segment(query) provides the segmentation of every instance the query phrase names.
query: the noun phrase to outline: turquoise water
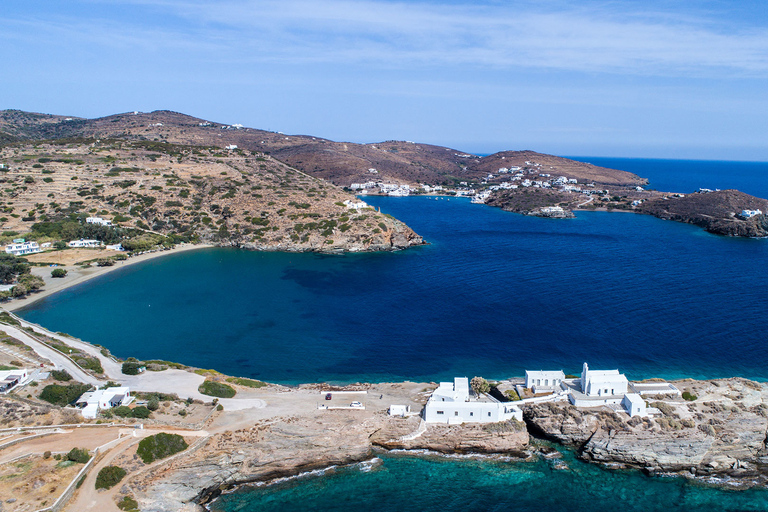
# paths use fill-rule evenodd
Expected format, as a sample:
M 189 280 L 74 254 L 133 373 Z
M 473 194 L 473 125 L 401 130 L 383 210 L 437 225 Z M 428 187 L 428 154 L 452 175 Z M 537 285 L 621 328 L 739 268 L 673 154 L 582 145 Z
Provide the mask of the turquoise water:
M 227 249 L 193 251 L 128 267 L 45 299 L 20 313 L 27 319 L 105 346 L 121 357 L 159 358 L 275 382 L 433 380 L 476 374 L 494 378 L 522 375 L 526 368 L 558 368 L 576 374 L 585 360 L 595 367 L 619 367 L 631 377 L 744 377 L 768 379 L 765 365 L 768 240 L 731 239 L 708 234 L 693 226 L 625 213 L 580 212 L 576 219 L 567 221 L 526 217 L 456 199 L 371 197 L 366 200 L 408 223 L 432 244 L 399 253 L 335 256 L 251 252 Z M 768 191 L 766 165 L 754 169 L 753 188 Z M 712 163 L 707 172 L 722 172 L 723 163 Z M 657 164 L 651 171 L 664 177 Z
M 649 478 L 633 470 L 610 470 L 578 461 L 567 453 L 564 459 L 568 469 L 556 469 L 553 461 L 521 462 L 506 462 L 483 459 L 459 459 L 434 456 L 382 455 L 379 463 L 372 466 L 360 465 L 328 471 L 324 474 L 307 476 L 268 486 L 242 488 L 215 501 L 211 508 L 214 512 L 321 511 L 344 510 L 438 512 L 452 511 L 589 512 L 760 511 L 768 510 L 768 491 L 761 489 L 738 491 L 719 489 L 678 478 Z

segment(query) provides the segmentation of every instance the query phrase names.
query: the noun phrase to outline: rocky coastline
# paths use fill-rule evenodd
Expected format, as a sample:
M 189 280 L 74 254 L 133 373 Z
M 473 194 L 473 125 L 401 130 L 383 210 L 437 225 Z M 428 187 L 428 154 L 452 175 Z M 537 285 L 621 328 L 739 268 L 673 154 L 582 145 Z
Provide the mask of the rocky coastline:
M 697 398 L 693 401 L 670 395 L 648 399 L 662 413 L 654 418 L 633 418 L 605 407 L 577 408 L 566 402 L 524 405 L 524 422 L 511 421 L 491 424 L 425 425 L 417 415 L 406 418 L 392 417 L 380 410 L 361 419 L 344 411 L 328 411 L 320 415 L 287 416 L 257 423 L 252 427 L 213 435 L 200 450 L 149 473 L 133 484 L 144 510 L 162 511 L 179 510 L 198 511 L 223 492 L 241 485 L 298 475 L 305 472 L 370 460 L 380 450 L 428 451 L 443 454 L 497 454 L 523 459 L 551 456 L 551 448 L 541 447 L 537 440 L 548 440 L 575 451 L 582 460 L 612 468 L 637 468 L 649 475 L 671 474 L 711 483 L 716 479 L 726 479 L 730 488 L 744 488 L 768 484 L 768 385 L 738 378 L 707 381 L 679 381 L 674 384 Z

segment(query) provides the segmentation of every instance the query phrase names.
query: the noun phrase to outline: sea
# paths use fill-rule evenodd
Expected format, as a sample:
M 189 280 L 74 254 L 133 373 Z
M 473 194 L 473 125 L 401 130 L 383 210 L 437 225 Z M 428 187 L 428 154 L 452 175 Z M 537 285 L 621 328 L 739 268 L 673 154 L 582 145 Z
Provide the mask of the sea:
M 707 233 L 697 227 L 629 213 L 579 212 L 574 220 L 525 217 L 455 197 L 365 197 L 369 204 L 406 222 L 430 244 L 396 253 L 336 255 L 265 253 L 219 248 L 185 252 L 126 267 L 44 299 L 20 312 L 25 319 L 105 346 L 117 356 L 170 360 L 231 374 L 287 384 L 318 382 L 440 381 L 463 375 L 499 379 L 523 375 L 526 369 L 560 369 L 576 375 L 585 361 L 593 368 L 618 368 L 631 379 L 744 377 L 767 381 L 768 240 L 728 238 Z M 675 478 L 650 478 L 636 472 L 608 470 L 579 462 L 566 452 L 567 470 L 546 461 L 523 463 L 497 460 L 382 455 L 375 464 L 336 470 L 228 494 L 216 502 L 215 510 L 504 510 L 609 510 L 617 505 L 627 510 L 768 510 L 768 494 L 763 491 L 734 492 Z M 594 164 L 629 171 L 650 179 L 649 188 L 686 193 L 702 188 L 733 188 L 768 198 L 768 163 L 577 157 Z

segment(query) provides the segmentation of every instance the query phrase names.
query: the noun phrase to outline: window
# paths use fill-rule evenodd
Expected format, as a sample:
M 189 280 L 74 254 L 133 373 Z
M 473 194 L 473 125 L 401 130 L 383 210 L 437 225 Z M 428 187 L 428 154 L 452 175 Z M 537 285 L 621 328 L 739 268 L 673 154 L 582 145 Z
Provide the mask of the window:
M 473 415 L 473 412 L 470 412 L 470 417 L 474 416 Z
M 459 414 L 458 410 L 457 412 L 456 410 L 454 413 L 454 416 L 458 416 Z
M 436 414 L 439 415 L 443 415 L 444 413 L 444 411 L 437 411 Z
M 488 412 L 488 417 L 492 416 L 491 415 L 491 412 Z

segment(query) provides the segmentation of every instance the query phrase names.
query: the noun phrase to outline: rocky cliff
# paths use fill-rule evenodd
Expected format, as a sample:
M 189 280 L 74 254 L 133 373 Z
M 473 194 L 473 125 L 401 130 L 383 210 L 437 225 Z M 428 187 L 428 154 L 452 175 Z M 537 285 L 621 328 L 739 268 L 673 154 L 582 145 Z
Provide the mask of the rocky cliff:
M 525 409 L 525 419 L 532 433 L 558 442 L 576 449 L 582 458 L 591 461 L 637 467 L 652 473 L 683 473 L 687 475 L 704 476 L 738 477 L 743 485 L 767 482 L 768 474 L 768 452 L 765 447 L 768 433 L 768 386 L 741 379 L 730 379 L 721 381 L 700 382 L 690 381 L 678 385 L 698 397 L 693 401 L 686 401 L 680 398 L 652 399 L 650 405 L 660 410 L 660 416 L 653 418 L 629 418 L 623 414 L 617 414 L 605 408 L 589 409 L 578 409 L 568 404 L 541 404 Z

